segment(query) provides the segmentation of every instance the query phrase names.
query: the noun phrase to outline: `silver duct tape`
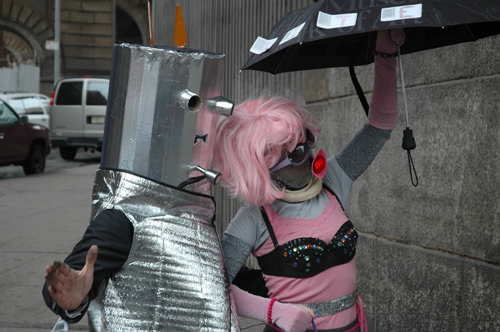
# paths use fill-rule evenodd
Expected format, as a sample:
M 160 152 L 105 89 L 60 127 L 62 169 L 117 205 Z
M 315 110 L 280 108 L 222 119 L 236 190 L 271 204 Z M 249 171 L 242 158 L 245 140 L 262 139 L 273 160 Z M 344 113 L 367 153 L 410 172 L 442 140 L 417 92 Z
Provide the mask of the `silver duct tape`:
M 105 209 L 113 208 L 120 210 L 128 217 L 134 228 L 134 238 L 128 260 L 121 269 L 109 279 L 108 283 L 89 309 L 89 318 L 95 331 L 229 331 L 235 319 L 232 314 L 220 243 L 212 221 L 214 216 L 215 206 L 211 197 L 180 190 L 125 172 L 99 169 L 96 176 L 93 198 L 92 218 Z
M 217 115 L 209 110 L 209 101 L 220 96 L 221 80 L 225 55 L 203 51 L 165 47 L 161 48 L 127 44 L 121 44 L 114 47 L 113 62 L 110 85 L 103 152 L 101 163 L 102 167 L 129 171 L 170 185 L 177 186 L 189 177 L 190 166 L 211 167 L 215 130 Z M 197 191 L 204 194 L 210 194 L 210 186 Z

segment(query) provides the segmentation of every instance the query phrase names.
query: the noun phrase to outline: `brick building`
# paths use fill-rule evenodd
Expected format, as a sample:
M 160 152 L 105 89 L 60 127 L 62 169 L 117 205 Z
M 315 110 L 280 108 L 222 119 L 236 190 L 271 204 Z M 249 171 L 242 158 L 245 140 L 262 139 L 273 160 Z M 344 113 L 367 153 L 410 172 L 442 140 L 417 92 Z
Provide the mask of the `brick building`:
M 62 0 L 60 10 L 61 34 L 60 38 L 61 52 L 61 61 L 60 76 L 85 75 L 109 75 L 110 71 L 112 54 L 112 47 L 115 42 L 122 42 L 145 43 L 149 42 L 147 10 L 147 2 L 138 0 L 104 0 L 96 1 L 74 0 Z M 45 45 L 47 40 L 54 40 L 54 34 L 55 0 L 0 0 L 0 66 L 6 66 L 15 62 L 19 64 L 33 64 L 40 67 L 40 92 L 50 95 L 52 89 L 54 76 L 54 51 L 46 50 Z

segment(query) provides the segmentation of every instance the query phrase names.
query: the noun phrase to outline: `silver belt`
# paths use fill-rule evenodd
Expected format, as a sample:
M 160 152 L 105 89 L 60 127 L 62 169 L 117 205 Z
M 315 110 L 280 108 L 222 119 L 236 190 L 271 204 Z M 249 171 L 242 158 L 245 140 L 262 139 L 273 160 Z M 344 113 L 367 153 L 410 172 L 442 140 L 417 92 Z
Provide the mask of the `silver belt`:
M 351 307 L 355 305 L 356 299 L 356 291 L 351 293 L 344 296 L 323 302 L 302 304 L 307 307 L 312 309 L 317 317 L 324 317 L 336 314 Z

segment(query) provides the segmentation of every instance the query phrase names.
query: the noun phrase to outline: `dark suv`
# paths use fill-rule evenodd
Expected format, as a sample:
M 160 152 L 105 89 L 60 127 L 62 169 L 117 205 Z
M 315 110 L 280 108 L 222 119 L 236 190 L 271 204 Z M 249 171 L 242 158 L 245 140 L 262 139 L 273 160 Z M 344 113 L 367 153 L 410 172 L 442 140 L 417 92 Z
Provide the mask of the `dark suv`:
M 49 130 L 45 127 L 40 125 L 29 123 L 26 115 L 19 116 L 12 108 L 2 101 L 0 101 L 0 166 L 12 165 L 22 165 L 25 175 L 44 172 L 46 157 L 50 151 L 50 141 Z

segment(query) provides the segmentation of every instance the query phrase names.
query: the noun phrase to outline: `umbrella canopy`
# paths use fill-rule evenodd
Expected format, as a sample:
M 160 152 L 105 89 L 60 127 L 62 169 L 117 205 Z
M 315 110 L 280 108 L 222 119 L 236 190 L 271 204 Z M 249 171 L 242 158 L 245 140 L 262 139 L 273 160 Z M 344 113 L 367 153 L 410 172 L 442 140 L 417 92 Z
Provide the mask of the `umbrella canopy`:
M 323 68 L 365 65 L 374 61 L 373 51 L 375 46 L 376 31 L 385 29 L 404 28 L 407 37 L 400 54 L 404 54 L 471 41 L 490 36 L 500 34 L 500 2 L 496 0 L 397 0 L 372 1 L 364 0 L 320 0 L 312 5 L 292 12 L 283 17 L 265 38 L 258 37 L 251 50 L 253 54 L 242 68 L 263 71 L 274 74 L 293 71 Z

